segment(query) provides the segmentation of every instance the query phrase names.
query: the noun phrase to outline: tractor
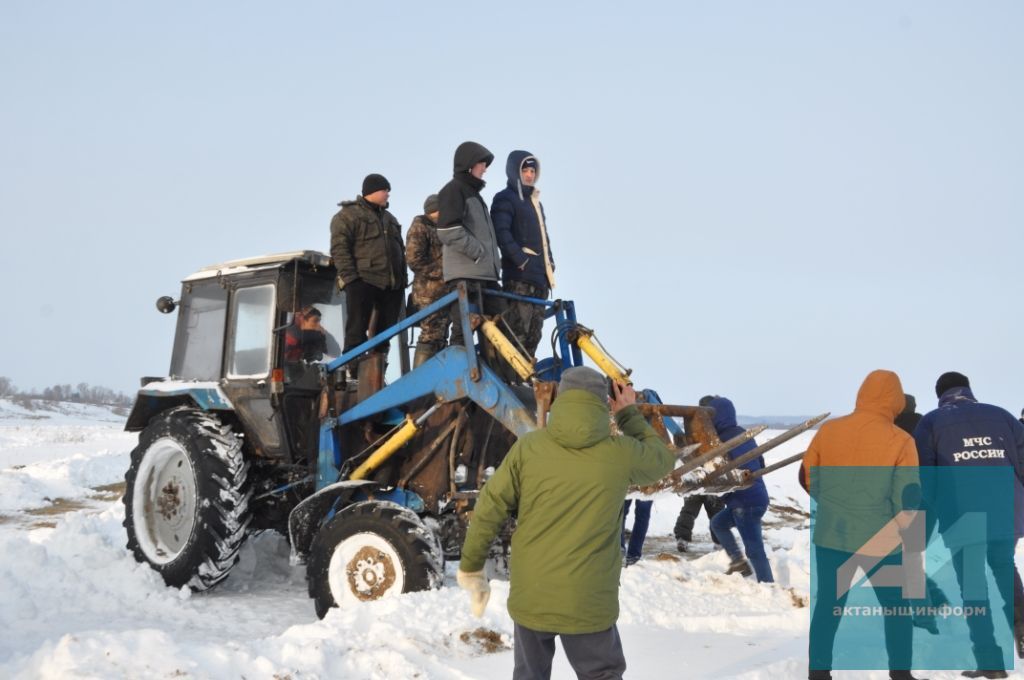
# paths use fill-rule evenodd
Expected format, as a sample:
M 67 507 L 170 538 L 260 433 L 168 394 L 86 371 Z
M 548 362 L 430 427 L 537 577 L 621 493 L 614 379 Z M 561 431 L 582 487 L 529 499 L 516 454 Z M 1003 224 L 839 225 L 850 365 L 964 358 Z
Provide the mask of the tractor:
M 371 329 L 367 342 L 343 354 L 336 338 L 343 338 L 345 305 L 330 258 L 313 250 L 232 261 L 205 268 L 183 279 L 180 298 L 162 297 L 156 303 L 162 313 L 178 312 L 169 376 L 144 378 L 125 427 L 140 434 L 126 474 L 125 519 L 127 546 L 137 560 L 157 570 L 169 586 L 207 591 L 227 577 L 247 536 L 266 529 L 281 532 L 290 542 L 293 564 L 305 564 L 310 595 L 321 618 L 333 607 L 441 586 L 444 559 L 457 559 L 477 494 L 518 436 L 544 425 L 562 369 L 590 360 L 612 380 L 630 384 L 630 374 L 603 350 L 593 331 L 577 322 L 573 301 L 524 298 L 497 291 L 483 292 L 544 306 L 546 318 L 553 318 L 552 355 L 541 360 L 527 356 L 500 317 L 481 316 L 482 305 L 461 286 L 389 328 Z M 654 390 L 642 390 L 640 409 L 680 457 L 679 467 L 654 488 L 719 493 L 751 483 L 749 472 L 725 455 L 745 438 L 719 442 L 706 407 L 664 405 Z M 458 304 L 465 343 L 448 347 L 412 370 L 409 366 L 409 335 L 430 313 Z M 321 321 L 320 352 L 298 356 L 287 340 L 299 316 L 315 308 Z M 757 455 L 817 423 L 821 416 L 756 449 Z M 506 558 L 512 522 L 494 550 L 495 559 Z

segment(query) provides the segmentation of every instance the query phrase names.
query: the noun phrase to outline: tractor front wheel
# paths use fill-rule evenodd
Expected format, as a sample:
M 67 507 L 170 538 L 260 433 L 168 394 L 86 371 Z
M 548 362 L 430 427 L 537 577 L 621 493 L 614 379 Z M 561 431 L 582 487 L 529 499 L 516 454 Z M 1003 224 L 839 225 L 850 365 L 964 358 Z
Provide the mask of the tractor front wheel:
M 443 577 L 443 557 L 433 533 L 413 511 L 393 503 L 367 501 L 354 504 L 341 510 L 320 529 L 312 543 L 307 570 L 307 576 L 310 596 L 314 599 L 317 615 L 322 619 L 332 607 L 343 607 L 404 593 L 440 587 Z

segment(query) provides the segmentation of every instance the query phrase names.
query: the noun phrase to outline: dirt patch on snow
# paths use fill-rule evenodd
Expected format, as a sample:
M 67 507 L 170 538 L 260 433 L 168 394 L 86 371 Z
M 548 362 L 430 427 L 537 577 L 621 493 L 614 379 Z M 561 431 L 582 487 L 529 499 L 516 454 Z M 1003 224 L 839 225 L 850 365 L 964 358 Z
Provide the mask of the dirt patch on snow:
M 27 515 L 39 517 L 56 516 L 84 509 L 89 507 L 88 501 L 64 498 L 57 498 L 50 501 L 49 505 L 37 508 L 28 509 L 24 511 Z
M 809 513 L 804 509 L 794 505 L 779 503 L 771 503 L 769 507 L 769 512 L 762 521 L 763 526 L 771 528 L 788 527 L 794 527 L 798 528 L 806 525 L 809 521 Z
M 95 496 L 98 500 L 107 501 L 114 501 L 119 500 L 124 496 L 126 485 L 123 481 L 121 482 L 94 487 Z
M 486 628 L 478 628 L 473 631 L 469 631 L 463 632 L 460 636 L 460 640 L 464 643 L 483 653 L 490 654 L 505 651 L 511 649 L 510 645 L 505 641 L 500 633 Z

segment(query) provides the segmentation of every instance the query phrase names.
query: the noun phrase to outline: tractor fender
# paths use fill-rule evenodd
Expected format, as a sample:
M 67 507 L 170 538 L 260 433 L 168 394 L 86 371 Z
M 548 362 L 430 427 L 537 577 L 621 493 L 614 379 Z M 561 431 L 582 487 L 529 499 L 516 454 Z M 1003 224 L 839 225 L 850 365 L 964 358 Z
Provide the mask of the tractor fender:
M 178 406 L 191 406 L 207 411 L 234 411 L 233 405 L 217 383 L 213 382 L 154 381 L 149 383 L 139 390 L 125 426 L 126 431 L 142 431 L 154 417 L 171 408 Z
M 358 491 L 379 488 L 380 484 L 372 480 L 347 480 L 330 484 L 304 499 L 290 512 L 288 522 L 289 538 L 291 546 L 291 556 L 290 560 L 293 565 L 302 563 L 309 551 L 313 538 L 330 509 L 334 507 L 338 501 L 345 503 Z

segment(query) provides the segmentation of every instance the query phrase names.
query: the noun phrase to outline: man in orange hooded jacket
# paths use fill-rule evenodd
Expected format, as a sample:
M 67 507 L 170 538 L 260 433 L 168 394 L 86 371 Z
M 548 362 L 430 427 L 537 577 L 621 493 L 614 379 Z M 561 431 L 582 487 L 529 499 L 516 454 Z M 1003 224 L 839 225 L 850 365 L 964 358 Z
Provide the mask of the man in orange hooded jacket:
M 895 518 L 899 521 L 905 517 L 899 513 L 905 506 L 907 487 L 916 482 L 918 457 L 913 438 L 894 424 L 894 419 L 904 408 L 904 392 L 898 376 L 893 371 L 875 370 L 868 375 L 860 388 L 853 413 L 824 423 L 808 447 L 801 470 L 801 481 L 817 503 L 813 536 L 817 589 L 810 629 L 809 679 L 824 680 L 831 678 L 832 648 L 848 593 L 837 594 L 837 572 L 852 559 L 875 565 L 900 564 L 900 554 L 891 554 L 888 545 L 872 551 L 871 539 Z M 911 680 L 912 620 L 909 616 L 891 615 L 884 618 L 885 638 L 891 679 Z M 882 606 L 888 608 L 905 606 L 899 588 L 875 586 L 875 592 Z M 826 470 L 813 471 L 815 467 L 827 468 L 840 467 L 895 468 L 900 474 L 879 474 L 873 470 L 855 471 L 823 474 Z

